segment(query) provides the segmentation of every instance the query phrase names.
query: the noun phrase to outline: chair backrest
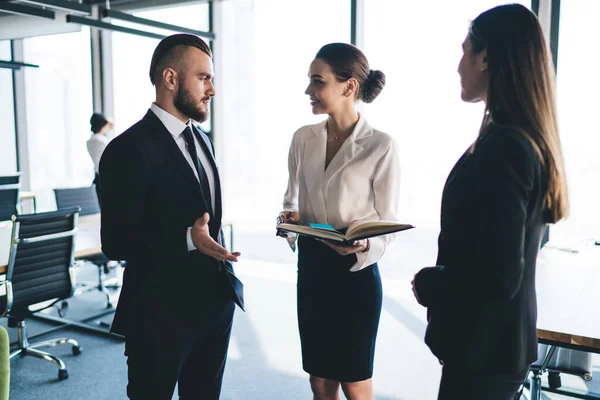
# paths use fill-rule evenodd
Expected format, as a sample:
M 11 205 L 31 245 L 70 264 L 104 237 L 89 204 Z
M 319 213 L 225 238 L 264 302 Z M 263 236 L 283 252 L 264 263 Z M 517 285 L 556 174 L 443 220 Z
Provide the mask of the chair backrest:
M 21 315 L 27 313 L 28 306 L 53 299 L 62 299 L 70 297 L 73 292 L 73 282 L 71 272 L 73 258 L 75 237 L 79 207 L 73 207 L 52 212 L 13 216 L 13 228 L 11 249 L 6 279 L 6 290 L 2 290 L 6 295 L 6 304 L 4 310 L 0 310 L 0 315 Z
M 17 206 L 19 201 L 20 179 L 20 173 L 17 174 L 4 176 L 0 176 L 0 221 L 10 220 L 11 216 L 17 214 Z
M 80 215 L 82 216 L 100 213 L 100 209 L 97 194 L 94 187 L 65 188 L 60 188 L 54 189 L 55 196 L 57 207 L 58 209 L 75 206 L 79 206 L 81 209 Z
M 20 184 L 20 181 L 21 173 L 17 173 L 10 175 L 0 176 L 0 185 L 16 184 Z

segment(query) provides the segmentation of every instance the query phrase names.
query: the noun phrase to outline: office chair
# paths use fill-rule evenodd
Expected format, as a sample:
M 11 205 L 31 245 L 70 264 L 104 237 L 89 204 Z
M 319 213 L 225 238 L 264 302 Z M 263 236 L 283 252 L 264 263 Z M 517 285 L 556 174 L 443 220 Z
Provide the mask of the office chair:
M 15 184 L 20 184 L 20 179 L 21 173 L 19 172 L 11 175 L 0 176 L 0 185 Z
M 548 386 L 551 391 L 568 395 L 572 393 L 564 391 L 556 391 L 562 386 L 560 373 L 564 373 L 577 376 L 582 378 L 586 381 L 592 380 L 593 376 L 592 355 L 587 352 L 543 344 L 538 344 L 538 360 L 531 365 L 530 370 L 533 375 L 530 389 L 532 400 L 537 400 L 541 398 L 541 377 L 544 373 L 548 372 Z
M 5 328 L 0 326 L 0 400 L 9 400 L 10 378 L 10 340 L 7 332 Z
M 58 188 L 54 190 L 57 208 L 62 208 L 76 206 L 81 208 L 80 216 L 87 216 L 101 213 L 96 191 L 94 186 L 89 187 L 67 188 Z M 121 285 L 114 283 L 110 283 L 104 279 L 104 274 L 110 273 L 110 260 L 101 252 L 83 257 L 80 259 L 90 262 L 98 267 L 98 283 L 93 285 L 82 284 L 84 292 L 96 289 L 104 294 L 107 300 L 107 308 L 113 307 L 110 297 L 110 293 L 106 288 L 120 288 Z
M 10 220 L 11 216 L 19 213 L 18 205 L 19 203 L 20 177 L 20 173 L 17 174 L 4 176 L 0 176 L 0 221 L 5 221 Z
M 54 189 L 55 196 L 57 207 L 58 209 L 66 207 L 79 206 L 81 209 L 80 216 L 96 214 L 100 214 L 100 208 L 96 192 L 94 186 L 89 187 L 67 188 L 60 188 Z
M 38 349 L 39 347 L 54 346 L 67 343 L 71 345 L 73 354 L 81 354 L 82 348 L 74 339 L 64 338 L 49 340 L 34 344 L 29 344 L 25 320 L 34 313 L 29 307 L 45 302 L 41 309 L 50 307 L 55 303 L 70 297 L 74 290 L 74 276 L 72 272 L 74 244 L 79 207 L 73 207 L 52 212 L 13 216 L 12 240 L 8 266 L 5 280 L 0 281 L 1 293 L 5 293 L 0 298 L 0 316 L 8 317 L 8 327 L 18 328 L 18 349 L 10 354 L 10 360 L 17 356 L 32 356 L 53 362 L 59 367 L 58 380 L 68 379 L 68 373 L 64 363 L 60 358 Z M 40 307 L 34 311 L 40 311 Z

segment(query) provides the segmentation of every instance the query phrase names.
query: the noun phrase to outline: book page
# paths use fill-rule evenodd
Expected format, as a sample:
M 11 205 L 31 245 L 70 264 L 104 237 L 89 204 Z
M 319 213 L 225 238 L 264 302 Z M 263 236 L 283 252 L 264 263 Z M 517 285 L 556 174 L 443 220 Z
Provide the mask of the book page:
M 373 237 L 413 228 L 414 226 L 407 224 L 402 224 L 395 221 L 377 220 L 373 220 L 369 221 L 358 221 L 349 227 L 345 235 L 347 240 L 353 240 L 359 238 Z
M 308 226 L 303 225 L 299 225 L 284 223 L 280 223 L 282 224 L 277 225 L 277 228 L 287 232 L 292 232 L 318 238 L 326 239 L 335 241 L 339 242 L 343 242 L 344 238 L 342 234 L 336 231 L 332 231 L 312 228 Z

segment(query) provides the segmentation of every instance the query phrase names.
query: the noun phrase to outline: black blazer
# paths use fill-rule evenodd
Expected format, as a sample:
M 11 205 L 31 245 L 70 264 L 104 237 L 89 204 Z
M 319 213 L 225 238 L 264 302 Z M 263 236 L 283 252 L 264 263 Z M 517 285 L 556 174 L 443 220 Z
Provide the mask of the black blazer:
M 235 277 L 230 263 L 219 262 L 195 250 L 187 252 L 187 229 L 207 211 L 210 215 L 209 229 L 212 237 L 223 245 L 221 226 L 221 194 L 218 170 L 215 163 L 212 144 L 207 136 L 195 129 L 195 134 L 211 163 L 215 178 L 215 208 L 214 213 L 204 199 L 200 186 L 192 170 L 172 136 L 153 112 L 149 110 L 143 119 L 109 143 L 101 158 L 100 167 L 103 204 L 101 219 L 102 251 L 110 259 L 127 261 L 122 289 L 112 327 L 113 332 L 127 335 L 130 325 L 140 313 L 150 312 L 163 318 L 183 322 L 191 320 L 218 299 L 232 299 L 242 306 L 241 284 Z
M 532 146 L 524 136 L 512 129 L 491 124 L 479 140 L 474 153 L 466 152 L 451 171 L 444 188 L 442 200 L 441 225 L 437 266 L 420 270 L 415 279 L 415 287 L 421 303 L 428 308 L 428 323 L 425 340 L 433 353 L 446 364 L 492 372 L 520 372 L 537 359 L 536 305 L 535 274 L 537 253 L 544 228 L 543 201 L 546 185 L 539 159 Z

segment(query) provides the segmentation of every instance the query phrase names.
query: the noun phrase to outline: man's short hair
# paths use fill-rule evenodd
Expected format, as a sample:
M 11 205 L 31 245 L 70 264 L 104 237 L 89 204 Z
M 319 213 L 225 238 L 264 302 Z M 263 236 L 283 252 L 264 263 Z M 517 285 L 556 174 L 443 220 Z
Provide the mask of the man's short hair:
M 175 34 L 165 38 L 160 41 L 155 50 L 152 57 L 149 74 L 151 83 L 156 86 L 159 77 L 167 66 L 168 62 L 172 61 L 173 56 L 178 53 L 174 50 L 178 46 L 188 46 L 198 48 L 212 58 L 212 53 L 210 47 L 202 39 L 197 36 L 189 34 Z

